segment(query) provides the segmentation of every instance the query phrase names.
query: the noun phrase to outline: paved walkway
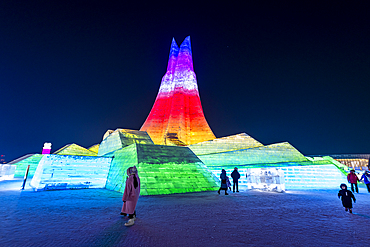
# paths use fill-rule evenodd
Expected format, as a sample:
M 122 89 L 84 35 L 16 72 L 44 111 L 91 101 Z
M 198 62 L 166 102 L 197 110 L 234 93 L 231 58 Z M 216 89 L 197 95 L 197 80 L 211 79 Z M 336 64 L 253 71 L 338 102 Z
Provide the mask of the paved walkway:
M 251 191 L 237 193 L 227 196 L 213 192 L 192 193 L 161 196 L 140 197 L 137 209 L 138 217 L 134 226 L 124 227 L 127 218 L 119 216 L 121 205 L 121 193 L 100 189 L 33 192 L 31 190 L 19 191 L 21 180 L 10 182 L 0 181 L 0 246 L 167 246 L 224 246 L 232 244 L 236 246 L 345 246 L 368 246 L 370 239 L 369 231 L 370 221 L 370 194 L 365 193 L 365 187 L 360 187 L 360 194 L 355 194 L 358 200 L 354 207 L 354 214 L 345 213 L 336 194 L 338 190 L 310 191 L 290 191 L 286 193 L 278 193 Z

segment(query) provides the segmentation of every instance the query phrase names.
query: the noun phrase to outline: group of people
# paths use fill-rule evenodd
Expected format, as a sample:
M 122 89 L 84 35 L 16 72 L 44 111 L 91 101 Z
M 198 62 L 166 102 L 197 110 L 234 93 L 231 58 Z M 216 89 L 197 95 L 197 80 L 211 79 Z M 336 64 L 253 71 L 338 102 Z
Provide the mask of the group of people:
M 348 182 L 351 184 L 351 188 L 352 192 L 347 189 L 347 184 L 341 184 L 340 186 L 341 190 L 338 193 L 338 198 L 342 200 L 342 204 L 346 211 L 352 212 L 352 200 L 356 203 L 356 199 L 353 193 L 355 190 L 358 194 L 358 187 L 357 182 L 362 182 L 362 181 L 366 184 L 368 192 L 370 193 L 370 172 L 366 170 L 359 180 L 354 170 L 351 170 L 347 177 Z M 231 184 L 229 179 L 224 169 L 222 169 L 220 176 L 221 181 L 221 185 L 217 193 L 220 194 L 220 191 L 223 190 L 225 191 L 225 195 L 228 195 L 227 190 L 231 190 Z M 231 174 L 232 179 L 233 177 L 233 192 L 239 192 L 238 187 L 238 180 L 240 179 L 240 175 L 236 166 Z
M 368 192 L 370 193 L 370 175 L 369 171 L 365 171 L 363 175 L 362 174 L 361 179 L 358 179 L 357 175 L 355 174 L 355 170 L 351 170 L 349 174 L 347 176 L 348 183 L 352 184 L 351 185 L 351 191 L 347 190 L 347 185 L 345 184 L 341 184 L 340 186 L 341 190 L 338 193 L 338 198 L 342 199 L 342 204 L 345 209 L 345 211 L 350 211 L 348 212 L 352 213 L 352 207 L 353 209 L 352 203 L 352 199 L 354 203 L 355 201 L 356 203 L 356 199 L 353 193 L 356 191 L 356 193 L 359 193 L 357 182 L 359 182 L 363 181 L 367 187 Z
M 125 223 L 125 226 L 131 226 L 135 224 L 136 217 L 136 213 L 135 209 L 139 198 L 140 192 L 140 181 L 137 170 L 136 166 L 127 168 L 127 178 L 124 192 L 122 200 L 123 204 L 120 214 L 124 216 L 128 216 L 129 221 Z M 347 190 L 347 184 L 341 184 L 340 187 L 341 189 L 338 193 L 338 198 L 342 199 L 342 204 L 346 211 L 352 212 L 352 200 L 356 203 L 356 199 L 353 193 L 356 191 L 358 194 L 358 187 L 357 183 L 362 181 L 366 184 L 368 192 L 370 193 L 370 172 L 366 170 L 359 180 L 354 170 L 351 170 L 347 177 L 348 182 L 351 184 L 351 191 Z M 229 189 L 231 192 L 231 184 L 229 179 L 224 169 L 222 169 L 220 176 L 221 181 L 221 185 L 218 191 L 219 195 L 221 190 L 225 190 L 225 195 L 228 195 L 227 190 Z M 236 166 L 231 174 L 233 181 L 233 192 L 239 192 L 238 183 L 239 178 L 240 180 L 240 174 Z
M 223 190 L 225 191 L 225 195 L 228 195 L 227 191 L 229 187 L 230 192 L 231 190 L 231 184 L 229 179 L 227 175 L 226 176 L 226 172 L 223 168 L 220 175 L 221 183 L 221 185 L 219 191 L 218 189 L 218 194 L 220 194 L 220 191 Z M 236 166 L 231 174 L 231 176 L 233 180 L 233 193 L 238 192 L 239 192 L 238 187 L 238 180 L 240 179 L 240 175 Z
M 355 170 L 351 170 L 349 174 L 347 176 L 348 183 L 352 184 L 351 185 L 351 190 L 354 194 L 355 190 L 357 194 L 358 193 L 359 193 L 357 182 L 361 182 L 363 181 L 367 187 L 368 193 L 370 193 L 370 175 L 369 171 L 365 171 L 363 175 L 362 175 L 360 179 L 358 177 L 355 173 Z

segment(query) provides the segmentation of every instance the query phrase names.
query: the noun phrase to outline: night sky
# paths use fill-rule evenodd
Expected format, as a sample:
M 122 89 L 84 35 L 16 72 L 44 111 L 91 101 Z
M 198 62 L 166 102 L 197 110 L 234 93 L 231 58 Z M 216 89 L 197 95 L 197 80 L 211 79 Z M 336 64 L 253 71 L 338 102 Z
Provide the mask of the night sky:
M 51 142 L 54 151 L 67 144 L 74 143 L 87 147 L 100 142 L 106 130 L 119 128 L 140 129 L 152 107 L 166 68 L 172 37 L 180 44 L 186 36 L 191 36 L 194 66 L 203 108 L 207 121 L 217 137 L 222 137 L 245 132 L 264 144 L 288 141 L 305 155 L 360 153 L 370 153 L 370 46 L 370 10 L 368 1 L 337 1 L 322 3 L 298 1 L 294 4 L 281 1 L 252 1 L 257 3 L 239 5 L 226 0 L 221 4 L 185 1 L 166 3 L 125 3 L 130 1 L 63 1 L 0 1 L 0 154 L 5 154 L 7 162 L 29 153 L 40 153 L 44 142 Z

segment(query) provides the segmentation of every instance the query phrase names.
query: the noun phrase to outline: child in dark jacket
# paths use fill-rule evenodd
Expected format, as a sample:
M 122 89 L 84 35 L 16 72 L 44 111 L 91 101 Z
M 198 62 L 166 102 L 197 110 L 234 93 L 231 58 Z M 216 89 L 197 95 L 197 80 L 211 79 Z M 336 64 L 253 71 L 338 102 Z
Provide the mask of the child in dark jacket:
M 342 204 L 345 209 L 345 211 L 348 211 L 348 209 L 351 214 L 352 212 L 352 198 L 355 203 L 356 201 L 356 200 L 352 192 L 348 190 L 347 189 L 347 185 L 345 184 L 341 184 L 340 186 L 341 190 L 338 193 L 338 198 L 342 197 L 341 200 L 342 200 Z
M 227 181 L 227 186 L 231 192 L 231 183 L 228 177 L 227 176 L 226 183 Z

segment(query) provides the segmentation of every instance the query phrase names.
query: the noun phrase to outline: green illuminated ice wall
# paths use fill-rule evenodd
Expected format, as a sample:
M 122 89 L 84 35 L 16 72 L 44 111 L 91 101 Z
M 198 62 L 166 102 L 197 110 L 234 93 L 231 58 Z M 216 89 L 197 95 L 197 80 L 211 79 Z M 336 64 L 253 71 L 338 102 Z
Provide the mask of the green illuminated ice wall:
M 235 165 L 258 164 L 276 163 L 285 162 L 299 162 L 308 161 L 306 157 L 301 154 L 301 153 L 288 143 L 284 142 L 255 148 L 243 149 L 226 152 L 217 153 L 201 155 L 197 156 L 208 166 L 216 166 Z
M 234 135 L 221 138 L 213 139 L 215 140 L 206 141 L 191 145 L 188 147 L 197 155 L 213 154 L 216 153 L 227 152 L 235 150 L 246 149 L 258 147 L 262 147 L 263 144 L 254 139 L 250 136 L 245 133 Z
M 189 147 L 207 167 L 218 167 L 242 165 L 265 165 L 278 163 L 295 162 L 307 162 L 311 164 L 309 160 L 291 145 L 287 142 L 268 145 L 265 146 L 248 135 L 244 133 L 222 138 L 219 138 L 209 141 L 191 145 Z
M 114 152 L 114 158 L 112 162 L 106 185 L 107 189 L 123 192 L 127 175 L 125 174 L 128 167 L 136 165 L 141 182 L 141 195 L 153 195 L 179 193 L 206 191 L 214 191 L 218 189 L 217 179 L 212 174 L 189 148 L 185 147 L 169 146 L 149 144 L 134 144 Z

